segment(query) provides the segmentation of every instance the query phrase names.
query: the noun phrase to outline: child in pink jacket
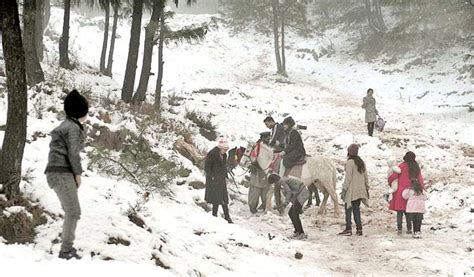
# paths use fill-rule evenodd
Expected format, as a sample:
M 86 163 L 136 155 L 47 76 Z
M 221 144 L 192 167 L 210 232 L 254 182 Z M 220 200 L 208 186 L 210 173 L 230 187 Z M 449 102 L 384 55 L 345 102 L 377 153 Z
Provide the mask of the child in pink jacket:
M 427 199 L 427 192 L 423 190 L 421 185 L 417 180 L 413 180 L 410 188 L 405 189 L 402 193 L 402 197 L 407 200 L 406 209 L 407 216 L 408 220 L 412 221 L 413 225 L 413 238 L 417 238 L 417 239 L 421 238 L 421 227 L 423 215 L 426 211 L 425 202 Z

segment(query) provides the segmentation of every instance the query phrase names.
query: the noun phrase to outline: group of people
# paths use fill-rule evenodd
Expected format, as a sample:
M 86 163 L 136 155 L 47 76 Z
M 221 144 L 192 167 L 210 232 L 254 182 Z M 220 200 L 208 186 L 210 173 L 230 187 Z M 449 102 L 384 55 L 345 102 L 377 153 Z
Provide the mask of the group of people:
M 81 215 L 78 192 L 81 182 L 82 167 L 80 153 L 84 146 L 85 134 L 83 125 L 87 118 L 89 104 L 86 98 L 74 89 L 66 97 L 64 101 L 65 120 L 51 132 L 51 140 L 47 166 L 45 172 L 48 184 L 56 192 L 65 214 L 62 232 L 62 241 L 59 257 L 64 259 L 81 258 L 73 246 L 77 223 Z M 280 124 L 271 117 L 266 117 L 264 123 L 272 131 L 268 142 L 282 158 L 282 170 L 268 174 L 257 168 L 251 183 L 251 198 L 249 194 L 249 205 L 251 212 L 257 212 L 259 197 L 265 203 L 267 198 L 272 196 L 268 191 L 269 186 L 273 185 L 277 209 L 281 210 L 290 203 L 289 215 L 294 227 L 294 238 L 306 238 L 300 218 L 304 203 L 310 199 L 310 191 L 300 180 L 286 176 L 286 170 L 292 167 L 305 158 L 306 152 L 300 133 L 296 130 L 294 118 L 288 117 Z M 413 152 L 407 152 L 404 158 L 404 162 L 399 165 L 399 172 L 393 172 L 388 179 L 389 185 L 393 186 L 391 193 L 390 209 L 397 212 L 397 232 L 402 235 L 402 223 L 404 214 L 407 222 L 407 233 L 413 233 L 414 238 L 421 238 L 420 230 L 425 208 L 426 193 L 420 168 Z M 358 154 L 359 147 L 353 143 L 348 149 L 345 175 L 341 197 L 345 204 L 346 218 L 346 228 L 339 235 L 352 235 L 352 214 L 356 225 L 356 235 L 362 235 L 362 225 L 360 213 L 360 203 L 366 204 L 369 197 L 369 186 L 366 166 Z M 216 147 L 207 153 L 205 164 L 206 183 L 205 200 L 212 205 L 212 214 L 217 217 L 219 206 L 222 206 L 225 219 L 229 223 L 233 223 L 228 208 L 229 199 L 226 182 L 228 176 L 227 165 L 227 153 L 230 144 L 224 137 L 220 137 Z M 374 117 L 378 114 L 373 97 L 373 90 L 369 89 L 362 106 L 366 111 L 369 135 L 373 132 Z M 285 197 L 285 201 L 281 201 L 281 191 Z
M 282 157 L 282 165 L 278 172 L 267 172 L 255 165 L 249 166 L 251 171 L 248 204 L 251 213 L 257 213 L 258 208 L 266 211 L 270 208 L 268 200 L 274 195 L 275 201 L 275 208 L 282 211 L 289 203 L 293 203 L 288 214 L 294 226 L 294 238 L 306 238 L 300 218 L 304 203 L 312 200 L 312 192 L 318 193 L 311 187 L 306 187 L 300 180 L 287 176 L 287 170 L 305 158 L 306 153 L 301 135 L 295 127 L 295 121 L 290 117 L 285 118 L 281 124 L 277 123 L 272 117 L 268 116 L 264 120 L 266 127 L 272 130 L 266 143 L 275 149 L 275 153 Z M 389 209 L 397 212 L 397 233 L 402 235 L 402 228 L 403 216 L 405 215 L 408 234 L 413 234 L 413 238 L 421 238 L 421 224 L 425 210 L 425 202 L 427 197 L 421 172 L 414 153 L 409 150 L 404 157 L 396 172 L 389 175 L 388 181 L 390 197 Z M 366 165 L 359 155 L 359 145 L 351 144 L 347 150 L 347 161 L 345 167 L 345 176 L 340 195 L 345 207 L 345 228 L 339 235 L 352 235 L 352 217 L 356 226 L 356 235 L 363 236 L 360 207 L 361 203 L 368 205 L 369 193 L 370 188 Z M 216 161 L 215 153 L 220 151 L 220 155 L 217 160 L 217 164 L 225 164 L 225 154 L 228 149 L 228 143 L 224 138 L 220 138 L 218 146 L 210 152 L 206 161 L 206 177 L 209 181 L 206 190 L 206 200 L 213 204 L 213 215 L 215 215 L 219 204 L 223 206 L 225 218 L 231 222 L 227 207 L 228 203 L 227 190 L 214 189 L 212 164 Z M 373 136 L 374 127 L 378 114 L 376 107 L 376 102 L 373 96 L 373 89 L 367 89 L 367 96 L 363 98 L 362 108 L 366 111 L 365 118 L 369 136 Z M 215 198 L 209 197 L 213 190 L 223 197 Z M 282 190 L 285 197 L 285 201 L 280 200 Z M 221 187 L 225 187 L 225 180 L 221 180 Z M 258 207 L 259 199 L 262 204 Z

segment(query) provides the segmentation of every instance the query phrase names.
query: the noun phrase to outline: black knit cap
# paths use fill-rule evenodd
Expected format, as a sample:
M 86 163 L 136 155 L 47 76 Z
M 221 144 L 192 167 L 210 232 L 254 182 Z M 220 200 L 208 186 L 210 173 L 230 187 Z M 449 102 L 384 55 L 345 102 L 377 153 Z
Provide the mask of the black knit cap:
M 78 119 L 83 117 L 88 114 L 89 108 L 89 104 L 86 98 L 80 94 L 77 90 L 74 89 L 67 95 L 64 101 L 64 110 L 67 116 Z
M 403 158 L 404 161 L 407 162 L 415 162 L 416 158 L 416 156 L 414 152 L 410 151 L 408 152 L 407 152 Z
M 288 117 L 283 120 L 283 124 L 288 125 L 291 129 L 295 124 L 295 123 L 294 119 L 290 116 L 291 117 Z

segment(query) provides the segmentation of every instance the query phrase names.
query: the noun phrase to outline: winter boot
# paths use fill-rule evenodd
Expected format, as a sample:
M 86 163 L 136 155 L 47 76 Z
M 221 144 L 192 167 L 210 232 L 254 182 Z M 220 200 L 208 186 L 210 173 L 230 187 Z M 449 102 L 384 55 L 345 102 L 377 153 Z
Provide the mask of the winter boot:
M 340 235 L 347 236 L 351 236 L 352 234 L 352 230 L 350 229 L 345 229 L 345 230 L 337 234 Z
M 357 236 L 362 236 L 363 235 L 362 228 L 358 229 L 360 228 L 357 228 L 356 233 Z
M 77 250 L 74 248 L 73 247 L 70 251 L 66 252 L 60 251 L 58 256 L 59 258 L 69 260 L 73 258 L 78 259 L 78 261 L 82 257 L 77 254 Z

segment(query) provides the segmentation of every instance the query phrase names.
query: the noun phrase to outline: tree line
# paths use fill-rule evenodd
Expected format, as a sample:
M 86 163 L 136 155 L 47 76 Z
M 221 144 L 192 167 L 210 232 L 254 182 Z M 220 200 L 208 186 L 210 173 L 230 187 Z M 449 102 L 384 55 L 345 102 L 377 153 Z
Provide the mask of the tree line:
M 287 76 L 286 63 L 286 35 L 288 31 L 304 36 L 309 40 L 316 36 L 321 36 L 325 30 L 338 27 L 358 34 L 359 50 L 370 52 L 372 56 L 377 55 L 385 50 L 389 54 L 417 47 L 425 47 L 429 45 L 438 46 L 443 43 L 461 43 L 472 40 L 473 35 L 472 30 L 474 19 L 473 1 L 457 0 L 309 0 L 219 0 L 222 12 L 234 32 L 244 32 L 256 30 L 261 33 L 273 36 L 273 42 L 276 71 L 279 75 Z M 392 29 L 387 27 L 387 19 L 389 17 L 395 24 Z
M 120 12 L 125 13 L 125 7 L 131 7 L 132 15 L 131 34 L 127 62 L 121 96 L 122 100 L 128 103 L 139 105 L 145 101 L 148 88 L 149 79 L 152 74 L 151 67 L 154 47 L 158 46 L 158 64 L 154 106 L 158 112 L 161 108 L 161 94 L 164 65 L 164 44 L 172 42 L 184 42 L 202 39 L 207 34 L 208 25 L 196 26 L 189 26 L 179 30 L 171 30 L 166 21 L 174 15 L 172 11 L 166 10 L 167 0 L 131 0 L 127 1 L 113 0 L 63 0 L 62 4 L 64 9 L 62 33 L 58 43 L 59 53 L 59 67 L 69 70 L 75 69 L 69 58 L 70 16 L 72 6 L 84 3 L 91 8 L 99 7 L 104 13 L 104 21 L 105 25 L 99 66 L 99 70 L 102 74 L 112 77 L 115 41 L 117 36 L 117 28 Z M 8 101 L 7 120 L 5 128 L 5 134 L 0 154 L 0 192 L 4 192 L 9 200 L 19 195 L 19 186 L 21 179 L 21 168 L 24 148 L 26 141 L 26 132 L 28 88 L 43 82 L 45 78 L 41 63 L 44 57 L 44 50 L 43 40 L 44 32 L 48 24 L 51 11 L 51 4 L 49 0 L 25 0 L 21 1 L 0 1 L 0 25 L 7 83 Z M 137 64 L 143 13 L 145 9 L 151 10 L 151 19 L 145 27 L 144 49 L 143 62 L 138 87 L 135 92 L 135 76 Z M 112 9 L 113 17 L 111 36 L 109 40 L 110 17 Z M 185 4 L 190 5 L 196 0 L 187 0 Z M 21 18 L 19 11 L 19 4 L 23 6 Z M 173 4 L 178 6 L 179 0 L 174 0 Z M 23 31 L 20 24 L 23 23 Z

